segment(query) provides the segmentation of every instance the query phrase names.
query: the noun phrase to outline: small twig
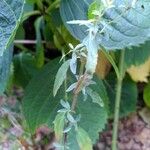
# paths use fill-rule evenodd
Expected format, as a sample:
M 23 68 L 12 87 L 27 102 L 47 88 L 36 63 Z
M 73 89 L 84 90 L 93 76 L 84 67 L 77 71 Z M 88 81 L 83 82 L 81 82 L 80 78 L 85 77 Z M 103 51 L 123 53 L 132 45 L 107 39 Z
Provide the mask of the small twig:
M 36 44 L 38 42 L 35 40 L 14 40 L 14 44 Z M 45 41 L 40 41 L 44 44 L 47 42 Z

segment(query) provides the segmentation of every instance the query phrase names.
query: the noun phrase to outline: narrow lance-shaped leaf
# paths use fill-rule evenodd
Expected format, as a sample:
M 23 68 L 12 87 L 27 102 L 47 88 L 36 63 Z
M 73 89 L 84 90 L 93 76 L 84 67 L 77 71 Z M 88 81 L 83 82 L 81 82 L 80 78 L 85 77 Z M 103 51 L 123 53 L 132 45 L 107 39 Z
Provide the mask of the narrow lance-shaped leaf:
M 60 87 L 63 83 L 66 77 L 68 69 L 70 64 L 70 60 L 68 60 L 62 64 L 58 71 L 56 75 L 55 82 L 54 81 L 53 95 L 56 96 L 57 92 L 58 91 Z
M 99 106 L 103 107 L 104 105 L 102 98 L 100 97 L 100 93 L 98 93 L 92 89 L 88 87 L 86 89 L 87 93 L 91 98 L 93 103 L 97 103 Z
M 80 148 L 80 150 L 92 150 L 92 142 L 88 135 L 88 133 L 83 129 L 79 127 L 78 128 L 76 132 L 78 132 L 76 134 L 76 138 Z
M 64 127 L 65 121 L 65 113 L 58 113 L 54 121 L 54 128 L 55 134 L 57 141 L 61 141 L 63 136 Z

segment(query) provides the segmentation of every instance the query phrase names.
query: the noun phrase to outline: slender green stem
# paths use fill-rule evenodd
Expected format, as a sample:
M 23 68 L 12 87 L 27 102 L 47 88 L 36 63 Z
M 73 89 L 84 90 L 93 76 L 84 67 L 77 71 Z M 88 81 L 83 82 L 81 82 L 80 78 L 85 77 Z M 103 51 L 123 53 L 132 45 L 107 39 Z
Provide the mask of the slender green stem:
M 42 13 L 40 11 L 36 10 L 34 11 L 32 11 L 24 14 L 22 18 L 22 22 L 23 22 L 30 17 L 36 15 L 40 15 Z
M 51 10 L 55 9 L 55 8 L 60 2 L 60 0 L 58 0 L 54 1 L 47 9 L 46 11 L 48 14 Z
M 112 145 L 112 150 L 117 150 L 117 146 L 118 132 L 118 125 L 119 119 L 120 103 L 121 99 L 122 87 L 122 83 L 124 75 L 124 62 L 125 50 L 122 50 L 121 53 L 119 65 L 119 72 L 120 70 L 119 78 L 117 80 L 117 85 L 116 89 L 117 87 L 115 102 L 115 112 L 114 117 L 113 130 Z
M 64 85 L 65 98 L 66 102 L 68 99 L 68 95 L 66 91 L 67 89 L 67 78 L 65 78 Z M 65 54 L 64 50 L 62 50 L 63 62 L 63 64 L 66 60 L 64 56 L 65 56 Z

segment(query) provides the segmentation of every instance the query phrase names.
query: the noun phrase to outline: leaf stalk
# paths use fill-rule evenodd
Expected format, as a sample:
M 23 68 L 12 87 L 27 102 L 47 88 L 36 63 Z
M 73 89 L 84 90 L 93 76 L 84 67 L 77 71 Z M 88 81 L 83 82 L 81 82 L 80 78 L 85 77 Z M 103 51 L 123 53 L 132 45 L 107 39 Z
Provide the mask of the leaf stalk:
M 118 132 L 119 115 L 120 109 L 121 96 L 122 90 L 122 86 L 124 74 L 124 64 L 125 50 L 122 50 L 121 52 L 119 64 L 119 72 L 120 70 L 119 78 L 117 80 L 116 91 L 115 106 L 115 112 L 114 116 L 113 129 L 112 144 L 112 150 L 117 150 L 117 146 Z

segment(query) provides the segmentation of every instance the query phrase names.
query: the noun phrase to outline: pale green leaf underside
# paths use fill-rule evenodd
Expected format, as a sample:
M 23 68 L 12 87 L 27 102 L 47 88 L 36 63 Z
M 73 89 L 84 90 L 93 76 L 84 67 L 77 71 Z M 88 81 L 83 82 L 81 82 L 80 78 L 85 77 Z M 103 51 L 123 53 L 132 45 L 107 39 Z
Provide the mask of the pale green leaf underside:
M 23 12 L 24 0 L 0 0 L 0 49 L 0 56 L 2 56 L 5 49 L 8 48 L 8 47 L 11 42 L 12 38 L 13 38 L 17 28 L 21 19 L 22 13 Z
M 54 97 L 56 95 L 58 90 L 59 90 L 60 87 L 63 83 L 66 78 L 67 72 L 69 68 L 70 60 L 68 60 L 62 64 L 57 73 L 56 76 L 54 84 L 53 93 Z
M 99 30 L 100 30 L 105 26 L 102 26 L 107 24 L 107 26 L 105 31 L 103 34 L 99 34 L 99 41 L 100 45 L 104 47 L 108 50 L 117 49 L 122 49 L 126 47 L 135 46 L 139 45 L 139 44 L 143 43 L 150 38 L 150 1 L 148 0 L 138 0 L 135 6 L 135 8 L 131 8 L 126 11 L 124 11 L 124 7 L 118 7 L 122 5 L 129 6 L 126 4 L 131 4 L 131 0 L 115 0 L 115 8 L 108 9 L 104 15 L 102 19 L 102 22 L 99 22 Z M 61 15 L 64 22 L 66 22 L 72 20 L 80 20 L 87 19 L 88 8 L 89 6 L 93 1 L 94 0 L 86 0 L 82 1 L 74 0 L 62 0 L 61 7 Z M 87 32 L 85 27 L 77 26 L 79 25 L 70 25 L 65 23 L 66 26 L 69 30 L 75 37 L 81 41 L 85 38 Z M 113 23 L 109 24 L 107 23 L 113 20 L 115 20 Z

